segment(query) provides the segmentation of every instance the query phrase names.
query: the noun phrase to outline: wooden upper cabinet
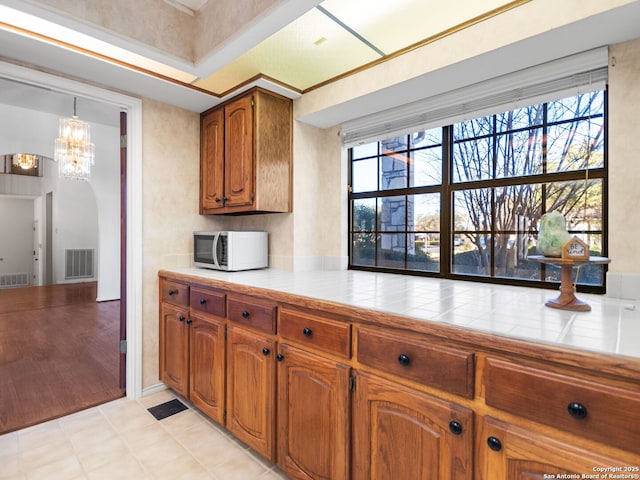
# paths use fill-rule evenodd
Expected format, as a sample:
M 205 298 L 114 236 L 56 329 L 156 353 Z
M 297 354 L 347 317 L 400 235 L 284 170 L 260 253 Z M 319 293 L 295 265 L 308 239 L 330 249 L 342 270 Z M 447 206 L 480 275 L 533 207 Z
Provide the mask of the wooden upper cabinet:
M 224 172 L 224 109 L 219 109 L 211 112 L 202 118 L 201 125 L 201 172 L 200 191 L 201 211 L 210 211 L 223 208 L 224 186 L 224 176 L 219 172 Z
M 225 118 L 225 172 L 224 176 L 225 196 L 224 203 L 225 207 L 238 207 L 252 204 L 254 195 L 253 160 L 253 110 L 254 100 L 252 95 L 238 99 L 224 108 Z
M 291 212 L 292 117 L 292 103 L 290 99 L 256 88 L 225 104 L 203 113 L 201 117 L 201 159 L 200 214 L 220 214 L 270 212 Z

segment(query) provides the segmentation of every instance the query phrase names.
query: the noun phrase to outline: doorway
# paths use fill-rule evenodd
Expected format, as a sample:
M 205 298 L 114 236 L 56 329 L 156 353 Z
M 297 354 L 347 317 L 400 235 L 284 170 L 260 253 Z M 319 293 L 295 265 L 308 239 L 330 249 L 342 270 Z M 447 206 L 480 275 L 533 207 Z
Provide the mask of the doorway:
M 0 75 L 21 82 L 65 93 L 72 96 L 82 96 L 117 107 L 127 113 L 126 120 L 128 134 L 126 142 L 127 148 L 126 181 L 125 185 L 127 202 L 126 209 L 126 227 L 127 233 L 126 244 L 122 251 L 127 251 L 125 286 L 127 300 L 125 308 L 127 338 L 126 377 L 126 396 L 134 399 L 141 396 L 142 392 L 142 266 L 141 262 L 142 252 L 142 102 L 138 99 L 78 82 L 13 64 L 0 62 Z M 50 199 L 45 199 L 46 216 L 52 215 Z M 45 251 L 45 262 L 49 262 L 54 256 Z M 45 268 L 49 273 L 53 269 Z

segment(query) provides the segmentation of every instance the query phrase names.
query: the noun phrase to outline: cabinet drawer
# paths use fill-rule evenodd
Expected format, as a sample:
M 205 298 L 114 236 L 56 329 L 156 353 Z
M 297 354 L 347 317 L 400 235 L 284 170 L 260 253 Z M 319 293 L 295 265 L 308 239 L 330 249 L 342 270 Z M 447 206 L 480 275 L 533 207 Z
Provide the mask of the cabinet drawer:
M 262 301 L 248 297 L 229 297 L 227 307 L 229 320 L 248 326 L 267 333 L 276 333 L 276 306 L 270 302 Z
M 226 296 L 224 293 L 217 291 L 192 287 L 190 291 L 190 305 L 191 309 L 217 316 L 224 317 L 226 313 Z
M 165 302 L 180 306 L 189 306 L 189 287 L 190 286 L 167 280 L 162 280 L 162 302 Z
M 474 388 L 474 353 L 454 348 L 436 345 L 437 340 L 430 340 L 426 337 L 389 331 L 379 328 L 359 327 L 357 335 L 358 343 L 357 359 L 363 364 L 433 387 L 469 398 L 473 398 Z
M 640 452 L 640 430 L 638 426 L 638 412 L 640 412 L 640 394 L 620 388 L 550 372 L 545 370 L 493 359 L 487 359 L 485 377 L 485 398 L 488 405 L 583 437 L 635 452 Z
M 326 319 L 310 314 L 282 309 L 279 314 L 278 331 L 281 336 L 318 349 L 347 358 L 351 357 L 351 325 L 347 323 Z

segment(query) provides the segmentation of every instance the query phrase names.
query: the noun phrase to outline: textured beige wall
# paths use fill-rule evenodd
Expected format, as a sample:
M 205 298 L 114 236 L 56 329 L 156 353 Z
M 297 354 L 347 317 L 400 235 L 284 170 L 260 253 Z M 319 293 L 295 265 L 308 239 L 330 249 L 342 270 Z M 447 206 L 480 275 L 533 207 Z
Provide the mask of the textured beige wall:
M 200 216 L 198 212 L 199 180 L 199 149 L 200 143 L 199 114 L 151 100 L 144 99 L 143 104 L 143 262 L 142 306 L 143 310 L 143 388 L 156 384 L 158 380 L 158 272 L 161 268 L 189 266 L 191 261 L 192 243 L 192 231 L 197 230 L 215 229 L 219 226 L 214 218 Z
M 640 273 L 640 250 L 637 246 L 640 235 L 640 216 L 637 212 L 640 198 L 640 40 L 610 47 L 610 58 L 608 100 L 608 136 L 609 188 L 608 202 L 609 224 L 609 257 L 613 260 L 608 271 L 616 273 Z

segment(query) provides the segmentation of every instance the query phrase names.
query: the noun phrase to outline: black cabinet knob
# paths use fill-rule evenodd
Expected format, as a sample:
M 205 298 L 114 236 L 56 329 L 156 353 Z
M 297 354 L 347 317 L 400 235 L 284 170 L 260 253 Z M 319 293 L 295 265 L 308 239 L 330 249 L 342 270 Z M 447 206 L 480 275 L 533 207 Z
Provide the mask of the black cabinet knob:
M 223 201 L 224 202 L 225 202 L 229 199 L 225 196 L 224 195 L 222 199 Z
M 247 311 L 243 311 L 241 314 L 242 317 L 246 319 L 250 317 L 250 312 Z
M 398 358 L 398 361 L 400 365 L 404 366 L 408 366 L 410 363 L 410 359 L 408 355 L 404 354 L 400 354 Z
M 172 296 L 178 292 L 170 289 L 168 292 L 169 296 Z
M 449 424 L 450 431 L 455 435 L 459 435 L 461 434 L 463 430 L 462 426 L 459 422 L 455 421 L 451 421 Z
M 311 337 L 312 335 L 312 330 L 310 328 L 306 327 L 304 328 L 303 329 L 303 335 L 307 337 Z
M 586 407 L 581 404 L 577 402 L 573 402 L 568 404 L 567 409 L 570 415 L 574 418 L 579 420 L 584 419 L 587 415 L 587 411 Z
M 487 438 L 487 443 L 490 449 L 494 451 L 499 451 L 503 448 L 501 442 L 498 438 L 491 436 Z
M 187 325 L 188 324 L 190 324 L 194 321 L 190 318 L 186 320 Z
M 201 300 L 200 298 L 200 303 L 201 305 L 205 305 L 207 302 L 208 301 L 204 298 L 202 298 Z
M 268 356 L 270 353 L 270 349 L 266 347 L 265 346 L 262 350 L 263 355 Z
M 282 362 L 284 359 L 284 355 L 280 353 L 279 352 L 276 356 L 276 358 L 278 362 Z
M 216 203 L 220 203 L 221 201 L 221 199 L 217 197 L 216 196 L 215 201 Z
M 185 318 L 183 315 L 180 315 L 178 318 L 179 321 L 182 322 L 186 319 Z

